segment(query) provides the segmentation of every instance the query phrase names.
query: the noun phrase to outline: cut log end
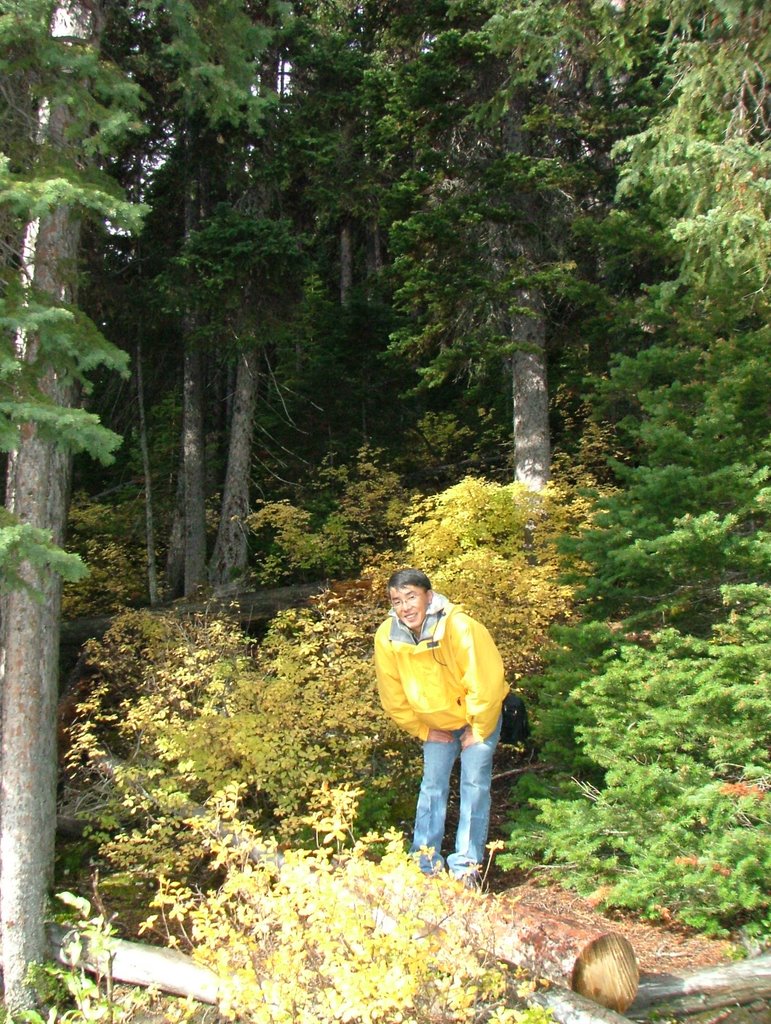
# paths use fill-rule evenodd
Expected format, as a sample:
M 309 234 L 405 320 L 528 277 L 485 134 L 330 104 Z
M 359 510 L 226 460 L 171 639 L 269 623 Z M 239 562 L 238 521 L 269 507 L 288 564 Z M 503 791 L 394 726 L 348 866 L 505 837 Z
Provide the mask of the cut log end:
M 503 897 L 497 903 L 493 927 L 496 956 L 540 978 L 557 983 L 600 1006 L 617 1014 L 621 1013 L 634 1001 L 639 982 L 639 971 L 635 954 L 631 944 L 622 934 L 567 916 L 557 917 L 537 907 Z
M 605 1007 L 622 1013 L 632 1004 L 638 991 L 639 981 L 639 969 L 632 945 L 625 937 L 617 933 L 606 933 L 586 945 L 576 959 L 570 982 L 571 989 Z

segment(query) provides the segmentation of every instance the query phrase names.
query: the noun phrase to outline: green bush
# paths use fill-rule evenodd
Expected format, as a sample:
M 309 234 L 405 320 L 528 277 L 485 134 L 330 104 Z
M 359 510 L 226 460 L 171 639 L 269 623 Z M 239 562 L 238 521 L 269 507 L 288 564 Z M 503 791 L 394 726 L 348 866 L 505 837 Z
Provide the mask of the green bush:
M 742 587 L 724 594 L 734 613 L 705 640 L 669 629 L 645 636 L 644 643 L 616 642 L 597 655 L 595 673 L 578 684 L 570 673 L 552 679 L 542 696 L 541 722 L 548 749 L 557 750 L 564 735 L 570 733 L 584 761 L 595 770 L 583 772 L 583 781 L 564 782 L 561 792 L 532 800 L 538 816 L 528 832 L 515 824 L 509 853 L 500 858 L 502 865 L 528 866 L 544 862 L 558 866 L 564 879 L 584 892 L 601 890 L 603 905 L 641 910 L 649 918 L 674 918 L 705 931 L 715 932 L 767 916 L 770 902 L 767 881 L 771 871 L 771 703 L 769 696 L 771 629 L 767 596 L 760 587 Z M 585 630 L 596 642 L 599 630 L 595 624 Z

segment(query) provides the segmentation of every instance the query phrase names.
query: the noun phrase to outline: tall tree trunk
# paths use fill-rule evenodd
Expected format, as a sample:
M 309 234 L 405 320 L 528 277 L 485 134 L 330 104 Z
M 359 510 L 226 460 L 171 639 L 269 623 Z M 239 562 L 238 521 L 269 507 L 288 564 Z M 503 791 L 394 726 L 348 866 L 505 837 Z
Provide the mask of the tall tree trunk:
M 6 1008 L 12 1013 L 31 1008 L 33 997 L 27 978 L 29 965 L 46 957 L 45 910 L 53 873 L 56 820 L 56 725 L 61 579 L 50 570 L 25 563 L 19 572 L 28 586 L 12 592 L 3 600 L 2 633 L 4 656 L 2 698 L 2 772 L 0 794 L 0 918 Z M 37 426 L 29 422 L 20 429 L 17 445 L 8 462 L 6 506 L 20 521 L 49 531 L 59 546 L 64 536 L 70 481 L 70 453 L 39 433 Z M 79 222 L 69 209 L 60 207 L 29 227 L 24 251 L 29 264 L 23 268 L 28 283 L 55 303 L 74 301 L 73 273 L 79 244 Z M 38 335 L 18 337 L 19 358 L 38 367 L 41 390 L 56 406 L 73 407 L 79 395 L 71 379 L 44 365 Z M 91 4 L 72 2 L 55 9 L 51 26 L 52 35 L 87 39 L 98 30 Z M 44 104 L 38 132 L 54 146 L 62 146 L 72 117 L 64 105 L 48 111 Z
M 136 355 L 136 379 L 139 426 L 139 434 L 145 489 L 145 512 L 148 589 L 150 605 L 154 607 L 158 602 L 157 565 L 156 564 L 153 513 L 152 485 L 147 437 L 144 397 L 141 343 L 138 341 Z
M 202 361 L 200 352 L 189 343 L 184 356 L 184 402 L 183 421 L 184 501 L 184 596 L 190 596 L 205 581 L 206 557 L 204 463 Z
M 205 479 L 204 470 L 204 423 L 203 406 L 202 357 L 194 339 L 196 316 L 194 309 L 189 307 L 183 319 L 183 331 L 185 342 L 183 381 L 183 423 L 182 456 L 184 467 L 184 595 L 190 597 L 205 580 L 206 572 Z M 186 240 L 197 227 L 200 217 L 200 188 L 197 174 L 194 169 L 186 186 L 184 215 Z M 189 122 L 185 130 L 185 143 L 192 158 L 195 150 L 195 138 Z
M 165 568 L 165 589 L 167 598 L 177 598 L 182 596 L 184 592 L 184 575 L 185 553 L 184 530 L 185 478 L 184 459 L 180 450 L 175 499 L 169 535 Z
M 342 305 L 346 305 L 349 300 L 353 281 L 352 235 L 350 222 L 345 221 L 340 230 L 340 300 Z
M 549 478 L 551 449 L 548 416 L 548 398 L 545 343 L 545 322 L 542 299 L 537 290 L 531 289 L 520 293 L 520 300 L 523 306 L 533 310 L 533 315 L 522 314 L 515 317 L 512 326 L 512 337 L 518 347 L 512 357 L 513 425 L 515 466 L 515 479 L 534 491 L 542 490 Z
M 366 269 L 368 278 L 377 276 L 382 271 L 383 265 L 382 241 L 379 223 L 375 215 L 366 222 L 366 238 L 367 242 L 366 257 Z
M 0 797 L 0 906 L 6 1007 L 11 1011 L 29 1007 L 31 996 L 25 981 L 29 963 L 42 960 L 46 951 L 43 924 L 54 859 L 57 766 L 56 727 L 61 581 L 55 574 L 23 565 L 21 575 L 31 589 L 12 592 L 3 601 L 4 679 L 3 683 L 2 790 Z M 8 485 L 10 510 L 23 522 L 48 529 L 58 544 L 62 539 L 66 508 L 69 459 L 33 433 L 21 441 L 11 461 Z M 62 404 L 70 403 L 53 385 L 47 394 Z
M 258 375 L 257 371 L 258 353 L 255 348 L 239 355 L 229 439 L 229 451 L 218 532 L 209 568 L 209 579 L 212 584 L 223 584 L 243 573 L 246 568 L 248 551 L 245 521 L 249 511 L 249 490 L 252 440 L 257 397 Z
M 513 429 L 515 464 L 515 480 L 535 491 L 541 490 L 549 480 L 551 455 L 546 364 L 546 321 L 542 292 L 532 284 L 524 284 L 516 293 L 515 299 L 522 312 L 513 315 L 510 320 L 510 332 L 514 351 L 511 361 L 513 408 Z M 542 264 L 538 226 L 542 214 L 537 194 L 528 192 L 514 197 L 513 204 L 518 214 L 518 225 L 509 229 L 506 250 L 509 275 L 512 265 L 520 267 L 522 275 L 529 275 Z M 528 99 L 522 92 L 512 98 L 510 107 L 502 123 L 502 144 L 507 154 L 530 155 L 530 143 L 523 125 L 527 111 Z
M 513 314 L 507 308 L 500 311 L 501 331 L 511 339 L 513 355 L 506 361 L 511 374 L 513 407 L 514 479 L 534 491 L 540 491 L 549 480 L 551 451 L 549 426 L 546 354 L 546 326 L 543 301 L 540 291 L 534 287 L 522 287 L 516 291 L 514 300 L 522 312 Z M 495 225 L 490 232 L 491 268 L 496 279 L 501 280 L 510 274 L 513 260 L 529 263 L 522 240 L 514 235 L 512 229 L 501 230 Z

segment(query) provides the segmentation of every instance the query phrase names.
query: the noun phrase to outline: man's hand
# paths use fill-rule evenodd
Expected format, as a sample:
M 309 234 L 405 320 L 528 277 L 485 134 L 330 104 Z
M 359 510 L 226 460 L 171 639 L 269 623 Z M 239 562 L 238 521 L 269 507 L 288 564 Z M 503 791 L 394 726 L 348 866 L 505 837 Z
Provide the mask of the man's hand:
M 447 731 L 431 728 L 426 738 L 428 742 L 451 743 L 454 738 L 452 733 Z
M 433 742 L 448 743 L 453 742 L 454 736 L 452 732 L 431 728 L 426 738 L 427 742 Z M 463 733 L 461 734 L 460 739 L 462 750 L 480 741 L 474 735 L 471 726 L 467 726 Z
M 469 724 L 461 735 L 460 740 L 462 749 L 465 749 L 470 746 L 475 744 L 480 741 L 476 738 L 470 725 Z

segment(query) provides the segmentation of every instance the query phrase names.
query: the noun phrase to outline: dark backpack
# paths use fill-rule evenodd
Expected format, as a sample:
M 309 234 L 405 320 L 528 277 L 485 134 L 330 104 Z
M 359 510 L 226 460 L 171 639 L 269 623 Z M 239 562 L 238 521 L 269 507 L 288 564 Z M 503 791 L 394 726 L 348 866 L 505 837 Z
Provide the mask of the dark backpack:
M 522 743 L 530 734 L 530 729 L 526 705 L 521 697 L 510 692 L 503 701 L 502 710 L 502 725 L 499 743 L 514 744 Z

